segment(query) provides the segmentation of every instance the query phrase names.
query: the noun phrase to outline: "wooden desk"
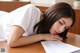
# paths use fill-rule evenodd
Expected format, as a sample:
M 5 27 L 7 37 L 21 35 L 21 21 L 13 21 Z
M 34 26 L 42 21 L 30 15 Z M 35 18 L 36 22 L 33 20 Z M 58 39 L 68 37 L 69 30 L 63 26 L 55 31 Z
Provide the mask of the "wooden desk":
M 1 47 L 6 49 L 6 53 L 46 53 L 41 44 L 40 43 L 40 42 L 30 45 L 16 48 L 11 48 L 7 46 L 6 42 L 0 42 L 0 47 Z M 80 47 L 80 36 L 78 34 L 78 36 L 74 34 L 70 33 L 68 33 L 68 39 L 63 42 L 68 43 L 78 47 Z

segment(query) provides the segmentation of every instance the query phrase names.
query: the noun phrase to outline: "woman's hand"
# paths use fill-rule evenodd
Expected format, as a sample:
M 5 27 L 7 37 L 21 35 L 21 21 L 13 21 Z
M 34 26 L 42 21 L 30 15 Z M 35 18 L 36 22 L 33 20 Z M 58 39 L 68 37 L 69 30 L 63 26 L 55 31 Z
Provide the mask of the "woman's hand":
M 42 40 L 58 40 L 62 41 L 64 39 L 62 38 L 58 35 L 46 34 L 42 34 Z

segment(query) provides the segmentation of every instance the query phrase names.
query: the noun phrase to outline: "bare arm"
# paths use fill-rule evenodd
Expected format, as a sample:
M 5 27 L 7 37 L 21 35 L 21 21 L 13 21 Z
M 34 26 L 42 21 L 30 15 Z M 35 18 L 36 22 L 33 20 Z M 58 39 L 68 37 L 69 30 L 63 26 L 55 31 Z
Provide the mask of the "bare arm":
M 43 40 L 56 40 L 58 39 L 54 37 L 53 35 L 49 34 L 37 34 L 29 36 L 22 36 L 24 32 L 24 31 L 21 27 L 17 26 L 13 26 L 10 32 L 9 37 L 7 41 L 7 42 L 10 47 L 16 47 L 20 46 L 27 45 L 37 42 Z M 57 38 L 59 39 L 61 38 Z
M 7 42 L 10 47 L 14 47 L 26 45 L 30 44 L 34 42 L 40 41 L 41 39 L 42 38 L 38 35 L 26 36 L 22 36 L 24 32 L 24 31 L 21 27 L 17 26 L 13 26 L 10 32 L 9 37 L 7 41 Z

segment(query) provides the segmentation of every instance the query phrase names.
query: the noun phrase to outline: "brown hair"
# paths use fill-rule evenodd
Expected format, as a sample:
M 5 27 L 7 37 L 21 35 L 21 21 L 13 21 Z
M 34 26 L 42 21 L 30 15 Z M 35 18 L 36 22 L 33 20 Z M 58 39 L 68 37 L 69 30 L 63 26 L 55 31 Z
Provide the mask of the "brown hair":
M 34 31 L 37 33 L 51 33 L 49 31 L 53 24 L 58 20 L 63 17 L 67 18 L 71 18 L 73 22 L 72 25 L 75 23 L 75 12 L 71 6 L 67 3 L 63 2 L 59 2 L 61 3 L 57 3 L 49 8 L 44 12 L 44 19 L 42 20 L 34 26 Z M 65 30 L 65 31 L 59 34 L 61 37 L 66 38 L 66 36 L 68 29 Z M 63 36 L 63 34 L 64 34 L 64 35 Z

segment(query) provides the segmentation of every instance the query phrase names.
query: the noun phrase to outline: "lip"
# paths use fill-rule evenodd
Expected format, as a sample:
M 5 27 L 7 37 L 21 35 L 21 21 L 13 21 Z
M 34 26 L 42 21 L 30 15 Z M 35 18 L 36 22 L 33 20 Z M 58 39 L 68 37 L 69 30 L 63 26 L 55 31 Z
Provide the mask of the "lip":
M 54 33 L 57 34 L 59 33 L 54 30 Z

